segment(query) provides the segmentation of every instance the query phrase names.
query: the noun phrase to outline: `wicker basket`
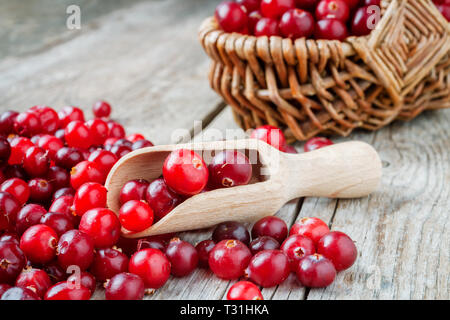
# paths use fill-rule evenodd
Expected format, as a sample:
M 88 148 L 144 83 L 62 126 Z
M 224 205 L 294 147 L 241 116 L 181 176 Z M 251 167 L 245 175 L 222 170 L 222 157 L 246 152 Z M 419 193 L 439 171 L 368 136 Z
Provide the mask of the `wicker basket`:
M 370 35 L 363 37 L 349 37 L 345 42 L 322 40 L 302 39 L 292 40 L 279 37 L 257 37 L 233 33 L 226 33 L 219 28 L 214 18 L 204 20 L 199 32 L 200 42 L 212 60 L 209 76 L 211 87 L 231 105 L 237 123 L 246 130 L 264 124 L 271 124 L 283 128 L 289 140 L 304 140 L 319 134 L 338 134 L 346 137 L 355 127 L 376 130 L 397 119 L 408 120 L 414 118 L 425 109 L 450 108 L 450 25 L 430 0 L 384 0 L 382 4 L 382 18 Z

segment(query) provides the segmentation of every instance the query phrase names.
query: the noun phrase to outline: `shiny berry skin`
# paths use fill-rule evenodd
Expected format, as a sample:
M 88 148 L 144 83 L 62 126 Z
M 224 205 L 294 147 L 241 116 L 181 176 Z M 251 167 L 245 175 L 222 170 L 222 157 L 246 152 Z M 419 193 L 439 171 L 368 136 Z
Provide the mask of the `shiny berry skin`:
M 84 158 L 83 154 L 81 150 L 77 148 L 64 147 L 57 151 L 57 152 L 55 156 L 55 161 L 56 165 L 68 170 L 72 169 L 76 165 L 84 160 Z
M 111 111 L 111 107 L 109 103 L 105 101 L 98 101 L 93 105 L 92 109 L 93 113 L 96 118 L 108 118 L 110 115 Z
M 257 23 L 262 17 L 262 16 L 259 10 L 257 10 L 250 12 L 248 15 L 248 28 L 251 34 L 254 34 L 254 30 Z
M 228 290 L 227 296 L 227 300 L 264 300 L 260 290 L 259 289 L 254 283 L 247 281 L 240 281 L 236 283 Z
M 89 128 L 86 124 L 80 121 L 71 121 L 65 128 L 65 140 L 69 147 L 73 147 L 85 149 L 90 147 L 92 144 L 92 140 Z
M 330 18 L 326 18 L 316 22 L 314 37 L 317 39 L 336 40 L 343 41 L 348 35 L 347 27 L 343 22 L 337 19 Z
M 61 125 L 62 127 L 66 127 L 70 122 L 75 121 L 79 121 L 84 122 L 85 120 L 84 114 L 82 110 L 76 107 L 72 106 L 65 106 L 58 114 L 58 115 L 61 121 Z
M 91 120 L 90 120 L 85 123 L 88 129 L 89 129 L 91 141 L 92 145 L 102 145 L 108 137 L 109 135 L 109 128 L 106 122 L 100 119 L 93 119 Z
M 31 140 L 25 137 L 14 137 L 10 142 L 11 153 L 8 162 L 11 165 L 18 164 L 22 164 L 26 151 L 30 148 L 34 146 L 34 145 Z
M 276 148 L 280 150 L 283 150 L 286 143 L 285 137 L 282 131 L 278 128 L 274 126 L 268 125 L 265 125 L 258 127 L 252 131 L 251 136 L 252 139 L 257 139 L 263 141 Z
M 321 237 L 330 232 L 328 225 L 325 222 L 318 218 L 312 217 L 306 217 L 301 219 L 292 226 L 290 230 L 290 235 L 301 235 L 310 238 L 315 244 L 319 241 Z
M 368 11 L 368 7 L 362 7 L 357 9 L 355 13 L 351 22 L 351 29 L 352 35 L 361 36 L 368 35 L 372 30 L 369 26 L 369 20 L 371 16 Z
M 88 211 L 82 216 L 79 226 L 79 230 L 89 235 L 93 238 L 95 247 L 98 248 L 102 248 L 109 247 L 113 245 L 118 241 L 120 234 L 120 222 L 115 213 L 108 209 L 100 208 L 96 208 Z
M 123 205 L 120 209 L 119 214 L 119 219 L 123 227 L 129 231 L 138 232 L 142 231 L 146 229 L 152 225 L 154 220 L 153 211 L 149 205 L 146 202 L 138 200 L 130 200 Z
M 209 266 L 212 271 L 217 277 L 228 280 L 236 279 L 242 276 L 251 259 L 251 252 L 245 244 L 237 240 L 222 240 L 211 250 L 209 257 Z
M 309 38 L 314 32 L 314 28 L 315 22 L 313 16 L 307 11 L 300 9 L 290 9 L 283 14 L 280 21 L 279 26 L 282 36 L 290 38 L 294 40 L 300 38 Z
M 10 144 L 6 138 L 0 137 L 0 164 L 7 163 L 11 153 L 11 148 Z
M 239 32 L 244 29 L 247 25 L 247 16 L 245 10 L 238 4 L 234 2 L 229 1 L 225 1 L 218 5 L 215 11 L 215 17 L 221 28 L 223 30 L 226 32 Z
M 100 167 L 97 163 L 85 160 L 79 163 L 74 167 L 72 169 L 70 173 L 71 175 L 71 184 L 74 189 L 78 189 L 82 184 L 89 182 L 95 182 L 103 184 L 106 178 Z
M 132 148 L 129 146 L 122 144 L 116 144 L 112 146 L 110 150 L 117 158 L 121 158 L 132 151 Z
M 27 261 L 25 256 L 23 252 L 19 247 L 14 241 L 8 240 L 10 241 L 0 241 L 0 283 L 5 284 L 14 284 L 15 280 L 25 266 Z
M 352 9 L 356 7 L 360 4 L 361 1 L 359 0 L 344 0 L 347 5 L 350 8 L 348 9 Z
M 45 295 L 44 300 L 89 300 L 91 296 L 91 293 L 89 289 L 81 285 L 78 287 L 66 281 L 60 282 L 56 284 L 49 289 Z
M 94 258 L 94 243 L 92 238 L 88 235 L 83 233 L 78 230 L 70 230 L 65 233 L 61 235 L 61 237 L 58 242 L 57 249 L 57 257 L 58 263 L 65 271 L 70 265 L 75 265 L 79 267 L 82 271 L 86 270 L 91 264 Z
M 47 181 L 52 185 L 52 189 L 56 192 L 58 190 L 64 188 L 74 190 L 71 188 L 66 188 L 70 186 L 70 175 L 68 171 L 60 167 L 56 166 L 51 166 L 53 167 L 50 167 L 46 177 Z
M 33 263 L 40 264 L 44 264 L 51 261 L 55 257 L 56 253 L 56 248 L 58 241 L 58 237 L 55 231 L 49 227 L 45 225 L 41 224 L 36 225 L 32 226 L 25 231 L 20 240 L 20 247 L 28 259 Z
M 322 255 L 318 254 L 312 254 L 314 255 L 309 255 L 300 260 L 298 265 L 296 269 L 297 277 L 301 284 L 307 287 L 314 288 L 319 288 L 328 286 L 334 281 L 336 274 L 336 270 L 331 261 Z
M 121 125 L 118 123 L 113 121 L 109 121 L 108 123 L 109 133 L 109 137 L 117 138 L 120 139 L 125 137 L 125 130 L 122 125 Z
M 0 231 L 5 230 L 12 230 L 15 225 L 18 211 L 20 210 L 21 204 L 14 196 L 9 193 L 5 192 L 0 192 Z
M 263 16 L 270 18 L 277 19 L 281 17 L 283 13 L 290 9 L 293 9 L 295 6 L 295 0 L 262 0 L 261 2 L 260 9 Z
M 126 137 L 127 140 L 133 143 L 140 140 L 145 140 L 145 138 L 142 134 L 136 133 L 132 134 L 131 134 Z
M 11 134 L 14 130 L 14 123 L 16 118 L 19 113 L 15 111 L 10 110 L 3 112 L 0 116 L 0 134 L 7 135 Z
M 191 150 L 183 149 L 172 151 L 166 159 L 163 166 L 163 177 L 168 186 L 178 193 L 184 195 L 194 195 L 200 193 L 206 185 L 208 181 L 208 170 L 206 165 L 201 156 Z
M 144 249 L 137 252 L 131 257 L 129 264 L 129 272 L 137 275 L 141 277 L 145 284 L 146 288 L 150 288 L 157 289 L 164 285 L 168 279 L 170 275 L 171 267 L 170 263 L 166 256 L 159 250 L 150 248 L 148 249 Z
M 35 113 L 31 112 L 23 112 L 18 114 L 15 120 L 14 125 L 14 129 L 17 134 L 24 136 L 30 137 L 41 132 L 42 128 L 41 129 L 41 124 L 39 118 Z
M 96 284 L 96 280 L 94 276 L 90 273 L 84 271 L 78 274 L 77 272 L 76 272 L 67 278 L 67 282 L 68 282 L 76 286 L 77 284 L 82 286 L 88 289 L 91 293 L 92 294 L 95 290 L 97 285 Z
M 118 157 L 110 151 L 105 150 L 101 149 L 97 149 L 90 154 L 88 158 L 88 161 L 96 163 L 105 176 L 106 176 L 117 161 Z
M 101 249 L 96 252 L 92 265 L 90 269 L 91 273 L 95 276 L 98 281 L 105 281 L 112 278 L 116 274 L 128 271 L 129 260 L 127 256 L 119 250 L 112 248 L 108 248 L 104 249 Z
M 440 13 L 445 17 L 448 22 L 450 22 L 450 2 L 448 3 L 446 3 L 440 4 L 436 6 Z
M 281 249 L 288 257 L 290 261 L 292 271 L 295 271 L 298 265 L 298 261 L 299 261 L 306 256 L 310 255 L 315 253 L 315 247 L 314 243 L 311 239 L 301 235 L 292 235 L 287 238 L 281 245 Z
M 43 267 L 44 271 L 48 274 L 53 284 L 66 280 L 66 279 L 68 275 L 64 269 L 58 264 L 56 260 L 53 260 L 53 261 L 47 264 Z
M 132 150 L 135 150 L 147 147 L 151 147 L 155 145 L 154 144 L 148 140 L 139 140 L 135 142 L 134 142 L 132 146 Z
M 261 36 L 268 36 L 266 37 L 274 36 L 278 36 L 280 35 L 280 31 L 279 29 L 277 20 L 270 18 L 264 17 L 260 19 L 259 19 L 255 25 L 254 30 L 254 35 L 258 37 Z
M 1 300 L 40 300 L 40 299 L 37 294 L 32 291 L 31 289 L 18 287 L 13 287 L 4 292 L 4 293 L 1 298 Z
M 16 230 L 18 234 L 22 234 L 30 227 L 34 225 L 39 224 L 41 219 L 47 212 L 45 208 L 40 205 L 36 204 L 28 204 L 21 208 L 17 215 L 16 222 Z
M 38 223 L 47 225 L 55 231 L 59 237 L 66 232 L 75 228 L 74 227 L 73 219 L 69 217 L 68 216 L 67 214 L 55 212 L 48 212 L 43 215 Z
M 216 226 L 213 232 L 212 236 L 212 240 L 217 243 L 223 240 L 228 240 L 233 239 L 238 240 L 246 245 L 250 244 L 250 235 L 246 227 L 242 224 L 238 222 L 232 221 L 227 221 L 221 223 Z
M 247 12 L 251 12 L 255 10 L 259 9 L 261 0 L 236 0 L 236 3 L 240 4 L 241 6 L 245 7 Z
M 56 111 L 51 108 L 47 106 L 38 105 L 30 108 L 29 111 L 34 113 L 38 116 L 42 130 L 43 132 L 52 134 L 53 133 L 60 127 L 60 120 Z
M 287 236 L 288 232 L 288 228 L 284 220 L 274 216 L 268 216 L 259 220 L 253 225 L 251 234 L 253 239 L 262 236 L 269 236 L 277 240 L 281 244 Z
M 105 288 L 105 296 L 106 300 L 142 300 L 144 296 L 145 292 L 145 288 L 144 281 L 137 275 L 130 273 L 119 273 L 110 279 L 107 284 Z
M 87 182 L 80 186 L 75 195 L 73 204 L 75 212 L 78 216 L 82 216 L 85 212 L 91 209 L 98 208 L 102 208 L 106 207 L 107 192 L 106 188 L 102 185 L 98 183 L 94 182 Z
M 60 149 L 64 147 L 64 145 L 62 141 L 56 137 L 52 135 L 44 135 L 38 139 L 37 143 L 38 147 L 39 147 L 47 151 L 50 158 L 50 159 L 54 160 L 56 156 L 56 154 Z
M 208 167 L 209 171 L 209 181 L 213 187 L 219 188 L 226 187 L 230 187 L 247 184 L 250 180 L 252 176 L 252 166 L 248 158 L 242 153 L 238 151 L 228 150 L 219 152 L 215 155 Z
M 64 187 L 59 189 L 58 189 L 53 193 L 52 200 L 53 201 L 60 197 L 65 196 L 70 196 L 74 197 L 76 192 L 72 187 Z M 51 182 L 52 184 L 52 181 L 48 181 Z
M 12 178 L 3 182 L 0 187 L 0 191 L 2 192 L 6 192 L 10 194 L 16 198 L 21 204 L 25 204 L 29 198 L 30 194 L 30 190 L 27 183 L 21 179 L 17 178 Z
M 68 216 L 69 217 L 73 217 L 74 213 L 72 209 L 74 198 L 73 196 L 62 196 L 53 201 L 49 209 L 49 212 L 55 212 L 62 213 Z
M 6 292 L 9 288 L 10 290 L 11 286 L 7 284 L 0 284 L 0 300 L 2 296 L 4 292 Z
M 145 200 L 146 196 L 146 192 L 149 185 L 149 182 L 143 179 L 135 179 L 137 180 L 132 180 L 125 183 L 121 190 L 119 199 L 120 201 L 121 206 L 122 205 L 131 200 Z
M 15 233 L 5 233 L 0 236 L 0 242 L 3 241 L 11 241 L 18 245 L 19 245 L 19 238 L 17 234 Z
M 46 272 L 42 270 L 33 268 L 29 268 L 23 270 L 16 280 L 15 286 L 32 290 L 38 296 L 42 299 L 48 288 L 52 286 L 52 282 Z
M 326 138 L 322 137 L 315 137 L 310 139 L 305 143 L 304 147 L 304 151 L 307 152 L 315 150 L 328 146 L 333 145 L 333 142 L 330 140 Z
M 198 264 L 198 255 L 197 251 L 194 246 L 187 242 L 183 241 L 178 238 L 173 238 L 169 243 L 166 249 L 165 253 L 171 264 L 171 274 L 177 277 L 182 277 L 187 275 L 194 271 Z
M 157 249 L 163 252 L 165 252 L 167 245 L 166 241 L 164 241 L 160 239 L 145 238 L 143 239 L 139 239 L 136 245 L 131 253 L 132 254 L 136 251 L 138 251 L 142 249 L 150 248 Z
M 353 241 L 349 236 L 342 232 L 336 231 L 332 231 L 322 237 L 317 244 L 317 253 L 322 255 L 331 260 L 337 271 L 341 271 L 349 268 L 353 265 L 356 260 L 357 256 L 357 249 Z
M 167 214 L 180 203 L 182 202 L 181 197 L 170 189 L 167 185 L 164 179 L 160 178 L 155 180 L 149 184 L 146 193 L 146 200 L 152 209 L 156 220 L 160 220 L 162 218 Z
M 380 6 L 381 2 L 381 0 L 365 0 L 363 1 L 364 5 L 364 6 L 368 6 L 373 5 Z
M 286 254 L 279 250 L 265 250 L 256 254 L 251 260 L 246 271 L 249 278 L 257 284 L 263 287 L 272 287 L 282 283 L 289 275 L 290 269 L 289 259 Z
M 260 236 L 262 237 L 258 237 L 251 242 L 249 246 L 249 247 L 251 251 L 252 255 L 254 255 L 259 252 L 265 250 L 274 250 L 279 249 L 280 245 L 278 241 L 273 238 L 269 236 Z
M 36 178 L 29 181 L 28 184 L 30 192 L 30 198 L 29 196 L 30 201 L 41 203 L 45 203 L 50 200 L 53 192 L 53 188 L 51 184 L 45 179 L 40 178 Z
M 215 246 L 215 242 L 212 240 L 203 240 L 197 244 L 195 248 L 196 248 L 198 255 L 198 266 L 202 268 L 209 268 L 209 256 L 211 251 Z
M 321 20 L 327 18 L 332 18 L 337 19 L 345 23 L 349 18 L 349 8 L 344 0 L 321 0 L 317 6 L 315 12 L 317 20 Z
M 32 147 L 27 150 L 23 162 L 23 167 L 28 174 L 33 177 L 42 177 L 47 173 L 50 166 L 50 159 L 48 155 L 48 152 L 41 148 L 37 147 Z

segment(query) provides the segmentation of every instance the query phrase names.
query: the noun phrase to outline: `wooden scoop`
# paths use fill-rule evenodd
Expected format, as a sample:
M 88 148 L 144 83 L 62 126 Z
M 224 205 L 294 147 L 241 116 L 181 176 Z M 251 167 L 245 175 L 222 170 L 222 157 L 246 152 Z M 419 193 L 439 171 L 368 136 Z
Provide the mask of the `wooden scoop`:
M 135 233 L 122 229 L 124 237 L 132 238 L 204 228 L 226 221 L 254 221 L 268 215 L 273 215 L 289 200 L 299 197 L 310 197 L 353 198 L 367 196 L 378 187 L 381 176 L 381 161 L 376 151 L 368 144 L 356 141 L 337 144 L 314 151 L 300 154 L 292 154 L 284 153 L 258 140 L 241 140 L 193 143 L 181 145 L 162 145 L 140 149 L 126 155 L 117 162 L 110 172 L 106 182 L 108 192 L 107 203 L 109 208 L 115 212 L 119 213 L 119 197 L 121 188 L 127 181 L 140 178 L 151 181 L 161 176 L 163 163 L 168 154 L 173 150 L 182 148 L 191 149 L 202 155 L 208 164 L 206 155 L 211 156 L 217 151 L 228 149 L 244 151 L 252 163 L 257 162 L 253 167 L 254 175 L 258 177 L 260 182 L 229 188 L 218 189 L 198 194 L 187 199 L 159 221 L 144 231 Z

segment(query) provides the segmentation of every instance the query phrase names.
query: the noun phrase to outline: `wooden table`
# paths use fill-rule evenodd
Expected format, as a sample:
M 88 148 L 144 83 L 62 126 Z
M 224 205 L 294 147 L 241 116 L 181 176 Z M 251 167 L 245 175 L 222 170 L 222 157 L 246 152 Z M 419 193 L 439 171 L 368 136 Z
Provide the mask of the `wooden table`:
M 0 0 L 0 111 L 11 109 L 23 110 L 35 104 L 46 104 L 59 109 L 65 105 L 79 105 L 89 114 L 92 103 L 99 98 L 109 100 L 114 108 L 113 117 L 125 125 L 129 133 L 140 132 L 157 144 L 170 143 L 172 136 L 212 129 L 236 129 L 230 110 L 209 87 L 206 75 L 209 62 L 197 41 L 197 30 L 203 18 L 211 15 L 218 1 L 199 0 L 131 1 L 50 1 L 18 1 Z M 348 200 L 305 198 L 287 204 L 276 214 L 290 225 L 301 217 L 318 216 L 328 222 L 333 229 L 346 232 L 355 240 L 359 251 L 357 262 L 352 268 L 340 274 L 329 288 L 309 290 L 298 284 L 293 276 L 280 286 L 262 290 L 265 299 L 450 299 L 450 109 L 426 113 L 409 123 L 397 122 L 377 132 L 359 131 L 347 138 L 334 138 L 335 142 L 357 139 L 369 142 L 379 151 L 384 165 L 382 184 L 379 191 L 364 199 Z M 172 279 L 147 299 L 223 299 L 232 282 L 219 280 L 208 271 L 198 270 L 183 279 Z M 66 6 L 77 3 L 81 9 L 81 30 L 66 29 Z M 210 237 L 210 230 L 184 233 L 180 236 L 194 243 Z M 102 299 L 104 294 L 99 290 L 93 298 Z

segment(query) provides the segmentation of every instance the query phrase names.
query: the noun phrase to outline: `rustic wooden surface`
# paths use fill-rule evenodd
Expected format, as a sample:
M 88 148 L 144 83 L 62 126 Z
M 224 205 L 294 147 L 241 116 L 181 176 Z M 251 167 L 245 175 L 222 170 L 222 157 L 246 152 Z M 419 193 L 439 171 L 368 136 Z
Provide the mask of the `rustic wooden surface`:
M 169 143 L 201 128 L 207 130 L 196 135 L 210 138 L 227 129 L 237 129 L 230 111 L 210 89 L 206 78 L 208 61 L 197 42 L 197 29 L 203 18 L 211 14 L 218 1 L 199 0 L 129 1 L 60 1 L 57 6 L 50 0 L 13 2 L 0 0 L 0 111 L 11 109 L 23 110 L 35 104 L 48 104 L 58 109 L 69 104 L 81 106 L 89 115 L 92 102 L 103 97 L 114 105 L 113 116 L 125 125 L 129 132 L 141 132 L 156 143 Z M 450 109 L 427 113 L 408 123 L 398 122 L 377 132 L 359 131 L 347 138 L 334 138 L 335 142 L 356 139 L 371 143 L 379 152 L 384 164 L 382 184 L 377 192 L 364 199 L 346 200 L 333 200 L 322 198 L 309 198 L 294 200 L 276 213 L 290 225 L 303 216 L 317 216 L 328 222 L 332 229 L 347 232 L 356 242 L 359 252 L 357 261 L 353 267 L 339 274 L 334 284 L 324 289 L 305 290 L 292 276 L 281 286 L 262 290 L 265 299 L 450 299 Z M 186 278 L 173 279 L 146 299 L 224 299 L 231 282 L 220 280 L 207 271 L 199 269 Z M 66 30 L 65 25 L 67 4 L 78 4 L 82 8 L 81 30 Z M 210 237 L 210 230 L 181 233 L 181 237 L 194 243 Z M 93 299 L 104 299 L 103 290 L 98 290 Z

